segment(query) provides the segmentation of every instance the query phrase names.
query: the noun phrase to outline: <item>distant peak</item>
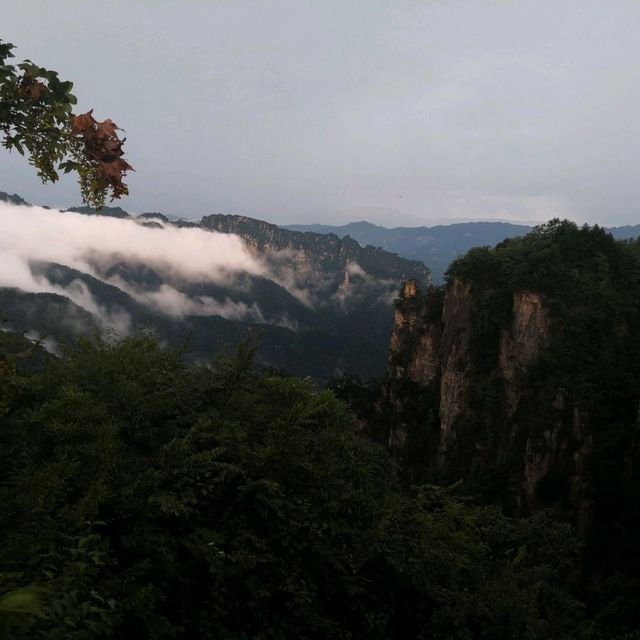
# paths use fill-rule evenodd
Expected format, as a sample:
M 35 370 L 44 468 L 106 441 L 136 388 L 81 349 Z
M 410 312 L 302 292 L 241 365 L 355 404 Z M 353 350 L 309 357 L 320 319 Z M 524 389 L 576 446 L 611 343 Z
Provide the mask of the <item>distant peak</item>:
M 72 207 L 65 210 L 65 211 L 85 215 L 93 215 L 110 217 L 126 219 L 131 217 L 129 213 L 120 207 L 113 207 L 105 206 L 99 209 L 87 206 L 79 206 L 77 207 Z
M 15 193 L 11 195 L 6 192 L 0 191 L 0 201 L 8 202 L 8 203 L 21 206 L 32 206 L 30 202 L 25 201 L 22 197 Z
M 169 218 L 165 215 L 161 213 L 157 212 L 146 212 L 137 216 L 138 219 L 156 219 L 160 220 L 165 223 L 169 223 L 170 222 Z

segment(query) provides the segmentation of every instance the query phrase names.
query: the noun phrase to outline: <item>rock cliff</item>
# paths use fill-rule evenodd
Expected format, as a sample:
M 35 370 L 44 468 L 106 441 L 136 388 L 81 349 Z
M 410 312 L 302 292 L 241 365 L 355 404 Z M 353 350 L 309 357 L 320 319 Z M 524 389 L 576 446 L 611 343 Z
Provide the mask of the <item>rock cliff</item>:
M 590 474 L 593 440 L 590 416 L 564 387 L 536 379 L 535 370 L 555 334 L 550 307 L 542 294 L 516 290 L 512 295 L 506 321 L 493 326 L 493 331 L 482 333 L 480 326 L 487 321 L 481 302 L 484 291 L 455 278 L 446 287 L 432 287 L 423 295 L 415 281 L 406 282 L 396 303 L 384 400 L 392 417 L 387 444 L 411 456 L 413 462 L 432 474 L 452 481 L 463 478 L 495 496 L 501 494 L 504 502 L 520 513 L 530 513 L 549 504 L 561 504 L 574 511 L 581 526 L 587 527 L 591 519 L 591 494 L 593 490 Z M 415 409 L 423 397 L 422 411 Z M 416 446 L 423 448 L 417 456 Z

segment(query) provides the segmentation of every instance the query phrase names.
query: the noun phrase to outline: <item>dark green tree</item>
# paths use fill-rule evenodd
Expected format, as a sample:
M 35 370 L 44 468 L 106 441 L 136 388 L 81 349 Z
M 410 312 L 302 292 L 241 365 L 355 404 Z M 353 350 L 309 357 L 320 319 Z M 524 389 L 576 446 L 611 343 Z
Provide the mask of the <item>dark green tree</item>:
M 37 594 L 38 610 L 11 613 L 11 633 L 18 638 L 420 638 L 589 638 L 576 588 L 578 544 L 570 528 L 545 517 L 514 523 L 492 507 L 479 507 L 442 488 L 425 486 L 401 493 L 395 466 L 385 450 L 354 434 L 354 415 L 332 394 L 301 380 L 252 370 L 253 343 L 243 345 L 235 357 L 224 355 L 206 367 L 186 367 L 180 352 L 162 349 L 150 335 L 137 335 L 118 342 L 87 338 L 26 376 L 30 382 L 12 395 L 0 424 L 2 463 L 0 470 L 0 594 Z

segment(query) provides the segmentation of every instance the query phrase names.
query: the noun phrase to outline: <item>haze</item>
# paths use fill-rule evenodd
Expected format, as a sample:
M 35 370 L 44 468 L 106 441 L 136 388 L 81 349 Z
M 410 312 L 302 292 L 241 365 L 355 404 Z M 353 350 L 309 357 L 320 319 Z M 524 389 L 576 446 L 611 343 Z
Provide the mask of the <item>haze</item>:
M 209 2 L 111 1 L 98 3 L 13 0 L 3 4 L 1 38 L 17 45 L 17 59 L 29 58 L 73 81 L 81 112 L 93 107 L 97 118 L 111 117 L 126 130 L 128 157 L 137 170 L 128 180 L 132 195 L 120 204 L 131 212 L 158 211 L 193 219 L 213 212 L 240 213 L 279 223 L 342 223 L 361 218 L 387 226 L 425 224 L 466 219 L 544 220 L 556 216 L 610 225 L 639 223 L 640 183 L 636 174 L 640 159 L 640 78 L 637 71 L 640 4 L 635 1 L 550 2 L 538 0 L 467 2 L 243 1 Z M 62 207 L 80 203 L 78 186 L 69 178 L 54 186 L 42 186 L 24 158 L 0 152 L 0 189 L 22 194 L 28 201 Z

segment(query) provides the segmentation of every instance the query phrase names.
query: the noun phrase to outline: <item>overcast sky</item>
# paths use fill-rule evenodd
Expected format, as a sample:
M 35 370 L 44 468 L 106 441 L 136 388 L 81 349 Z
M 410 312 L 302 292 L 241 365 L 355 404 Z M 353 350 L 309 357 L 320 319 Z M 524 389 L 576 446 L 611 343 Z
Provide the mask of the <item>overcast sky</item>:
M 0 37 L 17 45 L 17 56 L 51 68 L 73 82 L 79 110 L 94 108 L 97 119 L 110 117 L 126 130 L 128 158 L 137 170 L 128 180 L 131 194 L 121 205 L 132 212 L 155 211 L 195 218 L 207 213 L 240 213 L 280 223 L 342 223 L 362 218 L 388 226 L 460 219 L 542 220 L 557 216 L 612 225 L 640 223 L 640 4 L 639 0 L 517 1 L 290 0 L 148 1 L 3 0 Z M 0 190 L 19 193 L 32 202 L 68 207 L 79 202 L 79 189 L 73 180 L 42 187 L 23 157 L 0 150 Z

